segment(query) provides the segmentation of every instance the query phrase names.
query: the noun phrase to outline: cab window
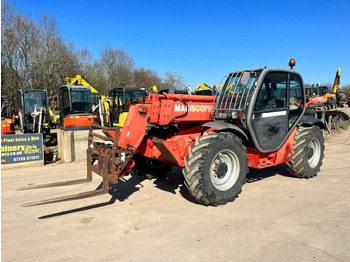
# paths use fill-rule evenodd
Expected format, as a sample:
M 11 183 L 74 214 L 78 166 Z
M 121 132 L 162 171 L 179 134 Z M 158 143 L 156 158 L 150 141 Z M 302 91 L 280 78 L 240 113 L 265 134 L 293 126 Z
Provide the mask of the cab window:
M 289 105 L 288 124 L 290 129 L 293 126 L 295 122 L 302 113 L 303 107 L 304 107 L 303 103 L 304 99 L 304 95 L 302 91 L 302 82 L 300 76 L 296 74 L 292 74 L 290 75 L 289 94 Z
M 279 108 L 285 108 L 287 104 L 287 73 L 269 73 L 263 83 L 258 96 L 257 102 L 255 106 L 255 110 L 263 110 Z

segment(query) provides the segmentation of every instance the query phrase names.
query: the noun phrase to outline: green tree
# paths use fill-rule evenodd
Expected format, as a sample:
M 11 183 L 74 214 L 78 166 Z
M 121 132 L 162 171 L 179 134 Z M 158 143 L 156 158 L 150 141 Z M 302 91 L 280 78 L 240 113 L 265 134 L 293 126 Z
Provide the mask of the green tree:
M 56 22 L 53 18 L 49 18 L 45 13 L 39 23 L 39 28 L 40 32 L 39 37 L 39 44 L 37 47 L 37 55 L 35 73 L 36 71 L 36 77 L 38 84 L 37 88 L 44 88 L 48 90 L 50 94 L 57 94 L 59 87 L 64 83 L 65 77 L 70 75 L 78 70 L 79 66 L 77 57 L 74 52 L 73 45 L 65 43 L 58 28 Z
M 18 89 L 24 89 L 33 88 L 33 65 L 35 62 L 35 56 L 37 41 L 37 37 L 38 31 L 32 20 L 19 14 L 14 13 L 12 7 L 4 3 L 2 7 L 2 18 L 1 53 L 2 85 L 2 89 L 8 97 L 13 98 L 15 97 Z
M 347 101 L 350 101 L 350 84 L 346 85 L 341 88 L 341 91 L 345 94 Z
M 147 89 L 149 89 L 151 86 L 156 85 L 158 89 L 162 84 L 162 80 L 154 70 L 141 68 L 138 68 L 134 70 L 134 82 L 136 87 L 143 87 Z
M 160 89 L 165 89 L 171 91 L 169 92 L 174 92 L 175 89 L 185 89 L 186 85 L 183 77 L 174 73 L 175 72 L 168 72 L 165 74 L 165 78 L 163 81 L 162 88 Z

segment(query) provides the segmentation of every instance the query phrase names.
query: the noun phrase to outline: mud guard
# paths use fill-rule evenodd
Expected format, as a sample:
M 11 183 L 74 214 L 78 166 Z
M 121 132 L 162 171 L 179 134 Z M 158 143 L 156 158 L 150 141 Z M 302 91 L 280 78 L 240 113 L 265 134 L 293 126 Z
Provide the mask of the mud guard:
M 325 129 L 327 128 L 324 123 L 324 122 L 319 119 L 311 117 L 302 117 L 299 121 L 299 123 L 297 124 L 304 126 L 311 126 L 316 125 L 320 127 L 321 129 Z
M 245 141 L 249 141 L 248 138 L 248 137 L 244 131 L 242 129 L 235 125 L 222 121 L 210 121 L 212 122 L 208 122 L 202 125 L 202 127 L 214 128 L 218 130 L 233 130 L 238 132 L 239 133 L 239 137 L 244 138 Z

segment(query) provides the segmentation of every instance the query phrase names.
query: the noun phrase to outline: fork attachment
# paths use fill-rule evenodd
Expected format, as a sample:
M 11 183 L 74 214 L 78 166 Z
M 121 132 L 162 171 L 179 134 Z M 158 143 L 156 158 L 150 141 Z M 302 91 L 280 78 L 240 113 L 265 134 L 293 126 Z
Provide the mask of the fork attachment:
M 103 180 L 101 188 L 96 190 L 49 199 L 23 204 L 21 206 L 25 207 L 41 205 L 52 203 L 74 200 L 92 197 L 108 193 L 109 191 L 109 183 L 116 184 L 119 180 L 119 176 L 124 175 L 130 171 L 134 165 L 133 161 L 130 161 L 134 152 L 131 150 L 127 150 L 118 148 L 117 144 L 120 128 L 106 127 L 93 124 L 90 128 L 88 140 L 87 159 L 87 177 L 84 179 L 73 180 L 39 185 L 34 185 L 18 189 L 23 190 L 70 185 L 83 183 L 92 181 L 92 172 L 93 172 L 101 176 Z M 93 128 L 97 128 L 102 129 L 103 135 L 93 132 Z M 102 142 L 93 142 L 94 138 L 104 141 L 109 142 L 109 144 Z

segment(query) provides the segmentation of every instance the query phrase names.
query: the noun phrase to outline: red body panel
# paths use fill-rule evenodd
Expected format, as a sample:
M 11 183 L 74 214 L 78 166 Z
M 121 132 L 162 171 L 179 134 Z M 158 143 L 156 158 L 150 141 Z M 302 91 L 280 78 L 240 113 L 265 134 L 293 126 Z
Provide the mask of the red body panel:
M 147 98 L 145 104 L 141 104 L 131 105 L 129 111 L 128 116 L 123 128 L 121 128 L 118 146 L 125 149 L 135 148 L 139 148 L 141 143 L 146 135 L 148 122 L 154 124 L 165 126 L 171 123 L 181 123 L 180 133 L 176 134 L 176 140 L 183 135 L 190 134 L 193 136 L 193 132 L 200 132 L 202 124 L 211 120 L 214 103 L 213 104 L 214 97 L 210 96 L 177 95 L 171 94 L 162 95 L 156 94 L 150 94 Z M 172 139 L 171 139 L 165 143 L 171 143 Z M 144 110 L 146 106 L 148 110 Z M 187 122 L 188 126 L 184 126 Z M 150 142 L 145 141 L 146 144 Z
M 83 114 L 81 115 L 69 115 L 64 118 L 63 123 L 63 127 L 66 128 L 76 129 L 81 128 L 86 128 L 88 129 L 90 127 L 91 123 L 95 122 L 98 120 L 98 116 L 97 115 L 87 114 Z
M 308 98 L 308 102 L 306 104 L 306 108 L 311 108 L 317 106 L 324 105 L 325 102 L 323 98 L 324 97 L 318 96 L 314 97 L 310 97 Z
M 287 140 L 284 144 L 278 151 L 270 153 L 261 153 L 256 150 L 257 149 L 251 148 L 247 148 L 248 166 L 253 168 L 260 169 L 272 166 L 275 166 L 290 161 L 292 155 L 293 145 L 296 129 L 295 127 L 291 134 Z
M 149 114 L 151 123 L 155 123 L 161 125 L 166 125 L 172 122 L 177 119 L 179 119 L 178 123 L 179 122 L 203 122 L 210 121 L 213 109 L 215 105 L 214 102 L 215 97 L 211 96 L 202 96 L 170 94 L 165 94 L 161 95 L 157 94 L 150 94 L 146 100 L 146 104 L 150 106 Z
M 184 158 L 188 155 L 188 151 L 189 147 L 195 143 L 195 139 L 201 135 L 201 126 L 199 126 L 194 128 L 197 129 L 197 132 L 190 132 L 187 134 L 178 134 L 171 137 L 165 140 L 157 138 L 145 138 L 138 149 L 138 153 L 142 155 L 150 158 L 155 159 L 172 164 L 177 166 L 184 167 L 185 165 Z

